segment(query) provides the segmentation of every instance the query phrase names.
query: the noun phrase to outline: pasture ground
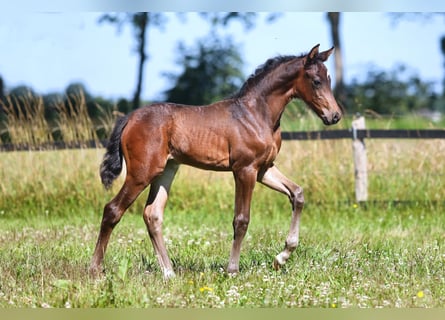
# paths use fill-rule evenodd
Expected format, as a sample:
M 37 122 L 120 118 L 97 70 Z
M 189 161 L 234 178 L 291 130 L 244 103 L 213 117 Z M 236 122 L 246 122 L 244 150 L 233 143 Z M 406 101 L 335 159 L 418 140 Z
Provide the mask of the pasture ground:
M 260 185 L 256 188 L 252 205 L 251 224 L 242 248 L 240 273 L 232 277 L 225 272 L 232 236 L 233 186 L 231 174 L 207 172 L 182 166 L 174 183 L 165 216 L 164 235 L 178 277 L 166 283 L 162 278 L 141 215 L 146 193 L 138 199 L 114 231 L 105 260 L 106 276 L 98 280 L 89 279 L 87 271 L 97 235 L 103 206 L 119 188 L 121 179 L 115 183 L 112 191 L 105 192 L 99 183 L 98 168 L 104 150 L 90 150 L 4 153 L 0 159 L 0 307 L 302 307 L 346 308 L 351 307 L 443 307 L 445 303 L 445 195 L 443 158 L 445 141 L 367 141 L 370 201 L 366 204 L 354 204 L 354 182 L 350 140 L 336 141 L 285 142 L 277 162 L 281 170 L 305 189 L 306 205 L 303 212 L 299 246 L 283 269 L 277 272 L 271 267 L 274 256 L 282 249 L 290 221 L 290 205 L 285 197 Z

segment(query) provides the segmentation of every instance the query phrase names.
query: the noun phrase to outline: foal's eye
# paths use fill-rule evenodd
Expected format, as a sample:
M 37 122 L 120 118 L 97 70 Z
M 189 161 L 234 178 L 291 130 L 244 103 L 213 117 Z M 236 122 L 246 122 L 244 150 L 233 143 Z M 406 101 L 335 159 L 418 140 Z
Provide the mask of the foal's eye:
M 320 87 L 321 85 L 321 81 L 317 79 L 314 79 L 313 82 L 314 87 Z

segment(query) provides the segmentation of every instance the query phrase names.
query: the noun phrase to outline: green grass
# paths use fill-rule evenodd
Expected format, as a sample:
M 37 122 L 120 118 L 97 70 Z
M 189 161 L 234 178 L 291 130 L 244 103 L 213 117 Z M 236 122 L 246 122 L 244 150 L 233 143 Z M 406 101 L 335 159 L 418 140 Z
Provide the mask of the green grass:
M 0 307 L 269 307 L 443 307 L 445 303 L 445 234 L 443 161 L 444 141 L 369 141 L 367 145 L 370 173 L 370 203 L 358 205 L 354 203 L 350 141 L 337 141 L 285 142 L 277 163 L 283 172 L 305 188 L 306 204 L 302 218 L 300 244 L 283 269 L 277 272 L 272 269 L 273 258 L 283 247 L 290 220 L 290 204 L 285 197 L 259 185 L 255 190 L 252 206 L 252 219 L 242 249 L 239 275 L 229 276 L 225 271 L 232 239 L 233 184 L 231 174 L 207 172 L 182 166 L 174 183 L 165 215 L 164 234 L 177 277 L 170 281 L 164 281 L 156 261 L 141 215 L 146 193 L 138 199 L 114 231 L 105 260 L 106 276 L 99 280 L 89 279 L 87 271 L 97 235 L 103 206 L 118 190 L 122 177 L 115 184 L 112 191 L 105 192 L 99 182 L 98 168 L 104 150 L 92 150 L 3 153 L 0 162 Z
M 308 206 L 305 212 L 301 234 L 301 244 L 286 266 L 279 273 L 272 270 L 271 265 L 274 255 L 282 248 L 289 217 L 284 211 L 271 219 L 259 213 L 255 214 L 243 247 L 240 275 L 229 276 L 224 271 L 230 246 L 231 231 L 229 214 L 215 213 L 217 220 L 206 212 L 196 212 L 190 219 L 201 221 L 192 225 L 188 214 L 168 214 L 165 223 L 165 235 L 177 275 L 175 279 L 165 283 L 153 255 L 140 215 L 129 214 L 115 230 L 106 259 L 107 276 L 99 281 L 91 281 L 86 274 L 97 230 L 94 221 L 85 221 L 80 218 L 54 218 L 44 222 L 40 220 L 28 221 L 26 228 L 19 222 L 2 225 L 2 245 L 1 306 L 106 307 L 205 307 L 250 306 L 385 307 L 443 307 L 445 294 L 443 232 L 442 207 L 414 208 L 400 207 L 389 210 L 385 207 L 366 209 L 343 205 L 335 208 L 328 206 Z

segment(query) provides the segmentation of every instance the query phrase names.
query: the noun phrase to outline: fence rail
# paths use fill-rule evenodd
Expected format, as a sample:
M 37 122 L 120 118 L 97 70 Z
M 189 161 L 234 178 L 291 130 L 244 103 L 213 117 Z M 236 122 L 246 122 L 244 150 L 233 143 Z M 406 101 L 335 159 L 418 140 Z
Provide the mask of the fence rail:
M 409 130 L 387 129 L 344 129 L 342 130 L 310 131 L 282 132 L 282 136 L 283 140 L 322 140 L 355 138 L 360 139 L 370 138 L 379 139 L 445 139 L 445 129 L 417 129 Z
M 324 140 L 347 139 L 445 139 L 445 129 L 421 129 L 405 130 L 383 129 L 360 129 L 356 130 L 350 129 L 343 129 L 339 130 L 302 131 L 291 132 L 287 131 L 282 132 L 282 140 Z M 0 152 L 23 151 L 56 150 L 71 149 L 94 148 L 101 148 L 107 144 L 107 140 L 89 140 L 91 141 L 66 143 L 59 141 L 37 145 L 23 144 L 0 144 Z
M 352 143 L 354 168 L 355 174 L 355 194 L 357 202 L 363 202 L 368 200 L 368 192 L 367 155 L 364 140 L 367 139 L 445 139 L 445 129 L 399 130 L 366 129 L 364 117 L 359 117 L 352 121 L 352 128 L 348 129 L 338 130 L 282 132 L 282 136 L 283 140 L 321 140 L 344 139 L 351 139 Z M 107 140 L 90 140 L 92 141 L 67 143 L 58 141 L 60 142 L 45 143 L 37 146 L 25 144 L 16 145 L 12 144 L 0 144 L 0 152 L 17 151 L 59 150 L 66 149 L 71 149 L 102 148 L 107 144 Z
M 107 145 L 108 140 L 88 140 L 90 141 L 78 142 L 68 142 L 58 141 L 45 143 L 36 145 L 28 144 L 0 144 L 0 152 L 25 151 L 36 151 L 53 150 L 76 149 L 101 148 Z

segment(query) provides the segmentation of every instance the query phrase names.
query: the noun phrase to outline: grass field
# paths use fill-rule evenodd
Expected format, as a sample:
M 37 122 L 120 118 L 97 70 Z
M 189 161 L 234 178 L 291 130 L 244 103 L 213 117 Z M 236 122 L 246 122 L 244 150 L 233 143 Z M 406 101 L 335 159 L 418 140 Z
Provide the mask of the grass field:
M 233 185 L 231 175 L 181 167 L 173 186 L 164 220 L 164 235 L 177 275 L 175 279 L 165 282 L 158 267 L 141 215 L 146 193 L 138 199 L 114 231 L 105 260 L 106 276 L 99 280 L 89 279 L 87 270 L 95 243 L 103 206 L 115 193 L 122 180 L 116 182 L 111 192 L 104 191 L 99 181 L 98 167 L 103 154 L 103 149 L 66 151 L 2 153 L 0 159 L 0 307 L 274 307 L 445 307 L 445 206 L 444 165 L 445 141 L 408 140 L 402 141 L 367 140 L 370 202 L 365 205 L 354 203 L 354 184 L 351 143 L 347 140 L 321 141 L 285 142 L 277 162 L 280 169 L 305 189 L 306 204 L 302 218 L 300 245 L 283 269 L 277 272 L 272 269 L 273 257 L 282 249 L 290 221 L 290 205 L 285 197 L 260 185 L 256 188 L 252 205 L 252 220 L 241 252 L 241 273 L 231 277 L 225 271 L 232 238 Z

